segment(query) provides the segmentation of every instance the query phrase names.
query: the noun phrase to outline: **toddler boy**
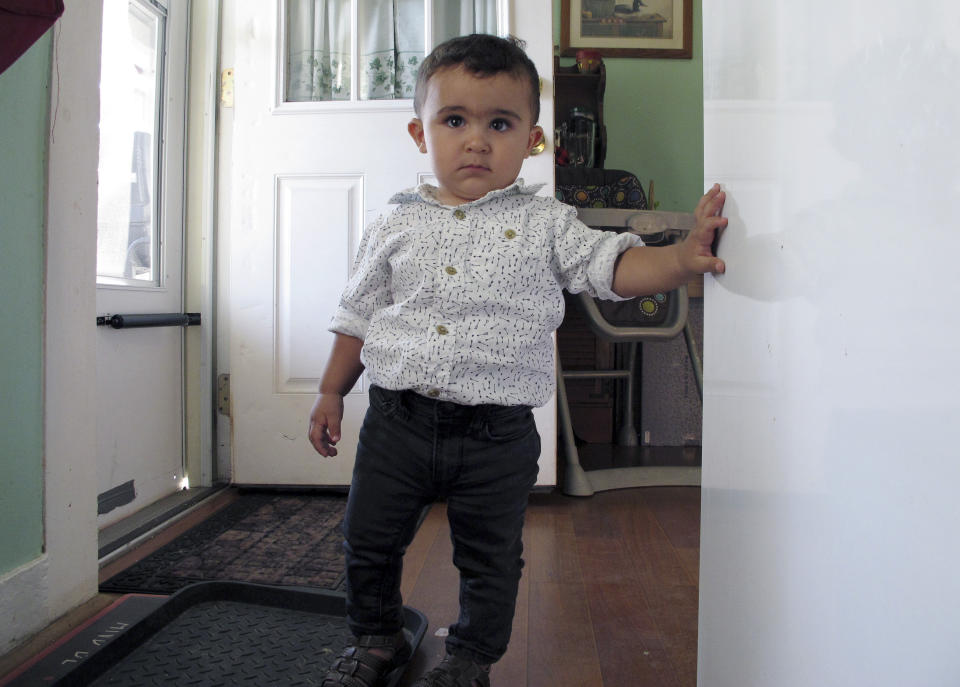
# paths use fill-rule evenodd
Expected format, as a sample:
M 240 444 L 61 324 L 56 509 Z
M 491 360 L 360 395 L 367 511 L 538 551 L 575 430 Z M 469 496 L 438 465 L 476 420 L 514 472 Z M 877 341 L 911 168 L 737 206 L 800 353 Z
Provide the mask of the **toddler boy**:
M 716 185 L 699 201 L 696 227 L 682 244 L 645 248 L 635 235 L 591 230 L 576 219 L 576 211 L 517 179 L 523 161 L 541 140 L 538 73 L 517 40 L 471 34 L 437 46 L 420 67 L 409 134 L 421 153 L 428 154 L 437 183 L 399 193 L 390 200 L 399 206 L 364 232 L 355 267 L 330 327 L 336 338 L 310 418 L 309 438 L 320 455 L 333 456 L 342 431 L 343 399 L 365 369 L 370 383 L 370 405 L 362 425 L 344 525 L 349 625 L 357 640 L 336 661 L 321 685 L 356 687 L 378 685 L 410 658 L 410 648 L 402 633 L 400 586 L 402 559 L 424 505 L 445 498 L 460 581 L 460 615 L 449 629 L 446 658 L 416 683 L 417 687 L 489 687 L 489 667 L 507 651 L 522 563 L 521 533 L 528 495 L 536 480 L 540 444 L 531 409 L 547 402 L 555 390 L 554 332 L 564 315 L 563 289 L 616 300 L 672 289 L 703 272 L 722 272 L 725 265 L 710 252 L 714 234 L 727 223 L 719 216 L 725 196 Z

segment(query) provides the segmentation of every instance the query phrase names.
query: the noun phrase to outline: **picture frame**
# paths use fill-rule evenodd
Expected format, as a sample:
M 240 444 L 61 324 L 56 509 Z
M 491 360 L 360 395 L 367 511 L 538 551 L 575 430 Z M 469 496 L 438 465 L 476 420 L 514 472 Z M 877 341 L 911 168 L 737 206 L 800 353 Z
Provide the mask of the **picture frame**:
M 690 59 L 692 55 L 693 31 L 693 0 L 561 0 L 561 30 L 560 51 L 563 56 L 575 56 L 578 50 L 595 50 L 605 57 L 625 57 Z

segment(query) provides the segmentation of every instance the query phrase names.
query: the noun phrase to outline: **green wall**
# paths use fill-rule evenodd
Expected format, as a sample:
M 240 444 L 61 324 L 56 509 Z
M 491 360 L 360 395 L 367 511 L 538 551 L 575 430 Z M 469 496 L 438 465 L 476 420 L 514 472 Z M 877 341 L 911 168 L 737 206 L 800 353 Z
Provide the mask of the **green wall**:
M 692 212 L 704 190 L 703 165 L 702 0 L 694 0 L 693 59 L 604 58 L 607 76 L 604 104 L 604 115 L 608 138 L 608 149 L 604 167 L 634 172 L 646 188 L 652 178 L 655 183 L 655 198 L 660 210 Z M 554 0 L 554 45 L 560 45 L 560 0 Z M 574 64 L 573 58 L 561 58 L 561 65 Z
M 43 551 L 43 380 L 42 357 L 43 340 L 44 228 L 47 129 L 50 94 L 51 41 L 49 32 L 0 76 L 0 253 L 0 417 L 0 524 L 0 575 L 37 558 Z

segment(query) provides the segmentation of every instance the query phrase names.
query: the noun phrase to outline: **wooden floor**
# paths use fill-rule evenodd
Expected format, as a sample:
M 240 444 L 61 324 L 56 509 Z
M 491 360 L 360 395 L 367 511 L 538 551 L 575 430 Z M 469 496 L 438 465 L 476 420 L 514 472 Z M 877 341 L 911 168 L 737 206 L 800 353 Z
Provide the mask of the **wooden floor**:
M 526 567 L 521 582 L 512 640 L 506 656 L 491 670 L 494 687 L 696 687 L 696 672 L 700 489 L 680 487 L 617 490 L 582 499 L 555 495 L 532 495 L 524 533 Z M 443 656 L 443 641 L 434 632 L 455 620 L 457 609 L 457 573 L 450 561 L 452 552 L 442 503 L 432 508 L 407 554 L 402 587 L 406 604 L 423 611 L 431 621 L 426 638 L 415 656 L 406 686 Z
M 537 493 L 530 499 L 524 535 L 526 565 L 520 587 L 512 640 L 508 652 L 492 671 L 493 687 L 696 687 L 696 670 L 700 489 L 688 487 L 617 490 L 583 498 Z M 456 620 L 458 584 L 443 503 L 431 508 L 406 555 L 402 587 L 405 603 L 425 613 L 431 623 L 402 685 L 408 686 L 443 656 L 443 639 L 436 632 Z M 17 650 L 0 659 L 0 677 L 112 601 L 117 596 L 101 594 Z M 175 525 L 101 571 L 101 580 L 160 546 L 236 497 L 227 489 Z

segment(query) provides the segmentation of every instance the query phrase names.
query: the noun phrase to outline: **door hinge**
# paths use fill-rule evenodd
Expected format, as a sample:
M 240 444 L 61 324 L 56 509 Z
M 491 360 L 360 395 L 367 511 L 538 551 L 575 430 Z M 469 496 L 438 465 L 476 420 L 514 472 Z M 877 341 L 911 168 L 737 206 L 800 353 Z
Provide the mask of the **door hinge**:
M 219 414 L 229 417 L 231 416 L 230 376 L 227 373 L 218 375 L 217 382 L 217 407 Z
M 227 68 L 222 71 L 221 76 L 221 85 L 220 102 L 222 107 L 231 109 L 234 105 L 234 68 Z

